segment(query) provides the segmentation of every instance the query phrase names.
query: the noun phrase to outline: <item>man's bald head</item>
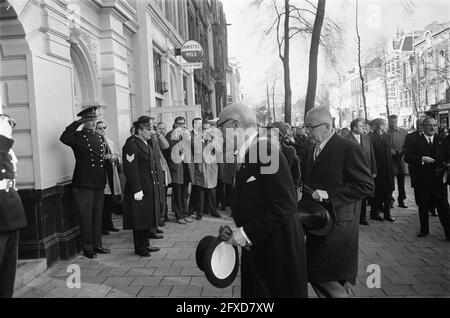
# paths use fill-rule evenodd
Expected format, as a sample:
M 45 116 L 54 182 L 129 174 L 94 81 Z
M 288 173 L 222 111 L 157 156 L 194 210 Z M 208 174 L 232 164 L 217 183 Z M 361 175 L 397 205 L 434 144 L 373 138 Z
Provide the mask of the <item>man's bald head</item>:
M 308 124 L 315 125 L 324 123 L 328 124 L 332 127 L 333 120 L 330 111 L 325 107 L 315 107 L 308 112 L 305 118 L 305 123 Z
M 225 107 L 223 111 L 219 114 L 219 121 L 217 122 L 217 126 L 221 126 L 222 123 L 229 120 L 234 120 L 238 122 L 240 127 L 246 129 L 244 128 L 256 127 L 256 117 L 254 113 L 247 105 L 241 104 L 232 104 L 226 107 Z

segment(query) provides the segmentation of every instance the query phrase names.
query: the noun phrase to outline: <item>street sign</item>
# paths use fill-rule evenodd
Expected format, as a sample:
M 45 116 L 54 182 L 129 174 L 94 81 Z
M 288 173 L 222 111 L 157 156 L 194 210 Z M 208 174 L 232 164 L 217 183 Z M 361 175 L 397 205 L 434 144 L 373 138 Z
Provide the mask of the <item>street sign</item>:
M 181 64 L 184 69 L 189 70 L 202 69 L 203 67 L 203 63 L 201 62 L 197 63 L 183 63 Z
M 190 41 L 185 42 L 181 48 L 181 55 L 187 63 L 197 63 L 201 61 L 203 57 L 203 49 L 201 45 L 197 42 L 192 40 Z

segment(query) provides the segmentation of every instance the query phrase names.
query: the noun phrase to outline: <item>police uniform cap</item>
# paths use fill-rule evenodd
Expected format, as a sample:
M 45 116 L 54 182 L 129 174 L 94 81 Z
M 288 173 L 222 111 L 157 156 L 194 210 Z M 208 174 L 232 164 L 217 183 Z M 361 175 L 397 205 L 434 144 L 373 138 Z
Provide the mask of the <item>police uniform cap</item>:
M 151 122 L 151 118 L 148 116 L 144 116 L 146 115 L 139 117 L 133 124 L 134 127 L 138 127 L 149 128 L 151 127 L 150 120 Z
M 98 106 L 89 106 L 77 114 L 78 117 L 86 118 L 90 118 L 94 119 L 98 117 L 97 112 Z

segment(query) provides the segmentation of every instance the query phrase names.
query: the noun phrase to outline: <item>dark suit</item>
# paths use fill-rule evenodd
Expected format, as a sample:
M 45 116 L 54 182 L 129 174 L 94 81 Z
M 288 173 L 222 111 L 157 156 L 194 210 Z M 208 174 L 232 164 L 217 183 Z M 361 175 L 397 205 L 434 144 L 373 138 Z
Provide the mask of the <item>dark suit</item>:
M 352 132 L 347 136 L 347 139 L 361 146 L 363 150 L 365 156 L 368 163 L 371 174 L 373 176 L 377 174 L 377 169 L 375 156 L 372 143 L 370 136 L 362 134 L 360 136 L 361 143 L 360 144 Z M 366 221 L 366 216 L 367 198 L 362 199 L 361 207 L 360 222 Z M 368 196 L 372 196 L 372 194 Z
M 392 194 L 395 188 L 394 181 L 394 176 L 392 158 L 390 151 L 390 142 L 389 135 L 385 134 L 381 135 L 377 133 L 370 133 L 369 135 L 372 141 L 377 167 L 377 175 L 375 179 L 375 195 L 371 212 L 371 217 L 380 212 L 383 212 L 385 218 L 391 217 L 390 210 Z
M 147 243 L 147 238 L 145 234 L 152 228 L 156 227 L 159 223 L 160 217 L 160 188 L 158 175 L 157 162 L 150 140 L 146 143 L 137 136 L 131 136 L 123 147 L 123 167 L 126 180 L 124 192 L 124 204 L 123 223 L 124 229 L 130 229 L 134 231 L 135 252 L 140 252 L 144 251 Z M 144 195 L 141 201 L 135 200 L 134 194 L 142 191 Z
M 9 185 L 7 189 L 0 189 L 0 298 L 9 298 L 13 296 L 13 292 L 16 272 L 19 236 L 19 230 L 27 225 L 24 209 L 20 198 L 14 187 L 9 188 Z M 6 183 L 6 180 L 15 180 L 15 168 L 10 151 L 15 141 L 0 134 L 0 182 Z
M 249 163 L 249 153 L 252 154 L 264 141 L 258 141 L 246 154 L 245 162 L 241 166 L 236 177 L 236 189 L 232 206 L 232 215 L 238 227 L 242 227 L 252 244 L 250 250 L 242 249 L 241 270 L 241 297 L 262 297 L 266 298 L 289 297 L 307 297 L 306 261 L 303 229 L 299 220 L 296 216 L 297 208 L 297 197 L 287 162 L 278 148 L 278 155 L 275 160 L 279 159 L 279 168 L 275 173 L 269 174 L 261 173 L 261 168 L 267 165 L 262 164 L 258 154 L 256 163 Z
M 74 198 L 80 212 L 80 226 L 83 245 L 85 251 L 91 251 L 102 246 L 101 235 L 102 221 L 104 198 L 104 190 L 106 183 L 106 174 L 104 158 L 106 151 L 106 144 L 103 136 L 94 131 L 85 130 L 77 131 L 80 123 L 76 121 L 67 127 L 60 137 L 60 141 L 73 149 L 76 161 L 72 182 Z
M 405 158 L 406 162 L 413 166 L 414 174 L 414 187 L 418 196 L 419 213 L 421 228 L 421 233 L 429 234 L 428 212 L 433 205 L 437 206 L 437 211 L 447 239 L 450 240 L 450 208 L 448 203 L 447 186 L 443 182 L 443 176 L 446 170 L 445 165 L 450 161 L 448 141 L 444 139 L 436 134 L 432 145 L 429 145 L 424 135 L 421 136 L 412 143 L 407 143 Z M 422 158 L 425 156 L 435 159 L 435 163 L 429 164 L 422 164 Z
M 318 283 L 334 281 L 345 281 L 355 285 L 358 269 L 359 216 L 361 200 L 373 191 L 374 183 L 362 148 L 334 133 L 314 162 L 313 157 L 314 150 L 310 151 L 307 159 L 305 173 L 305 185 L 315 190 L 324 190 L 328 192 L 329 198 L 336 215 L 337 224 L 324 236 L 318 236 L 307 234 L 306 246 L 307 250 L 308 274 L 308 280 L 312 283 Z

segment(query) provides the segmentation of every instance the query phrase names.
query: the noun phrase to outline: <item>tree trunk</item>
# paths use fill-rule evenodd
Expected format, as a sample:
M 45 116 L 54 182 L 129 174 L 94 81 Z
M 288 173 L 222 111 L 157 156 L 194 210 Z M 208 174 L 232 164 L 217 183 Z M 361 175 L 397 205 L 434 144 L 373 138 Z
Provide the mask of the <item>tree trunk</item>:
M 313 31 L 311 39 L 311 43 L 309 61 L 309 71 L 308 84 L 305 105 L 305 117 L 309 110 L 314 109 L 315 98 L 317 86 L 317 75 L 318 53 L 320 41 L 321 33 L 325 12 L 325 8 L 326 0 L 318 0 L 317 11 L 314 24 Z
M 276 122 L 275 107 L 275 92 L 276 80 L 275 78 L 274 84 L 272 88 L 272 104 L 273 116 L 274 122 Z
M 284 74 L 285 94 L 285 115 L 284 122 L 291 124 L 292 93 L 290 79 L 290 67 L 289 62 L 290 64 L 289 52 L 290 48 L 289 27 L 289 21 L 290 15 L 289 11 L 290 7 L 289 4 L 289 0 L 285 0 L 285 9 L 284 32 L 284 55 L 282 59 L 283 63 Z
M 358 59 L 359 73 L 361 84 L 361 91 L 363 102 L 364 111 L 366 121 L 368 118 L 367 113 L 367 109 L 365 91 L 365 81 L 362 70 L 361 59 L 361 40 L 359 32 L 358 11 L 358 0 L 356 0 L 356 30 L 358 45 Z M 359 118 L 359 113 L 358 116 Z
M 270 124 L 271 123 L 270 108 L 269 90 L 269 86 L 267 81 L 266 85 L 267 95 L 267 104 L 268 120 L 268 124 Z

